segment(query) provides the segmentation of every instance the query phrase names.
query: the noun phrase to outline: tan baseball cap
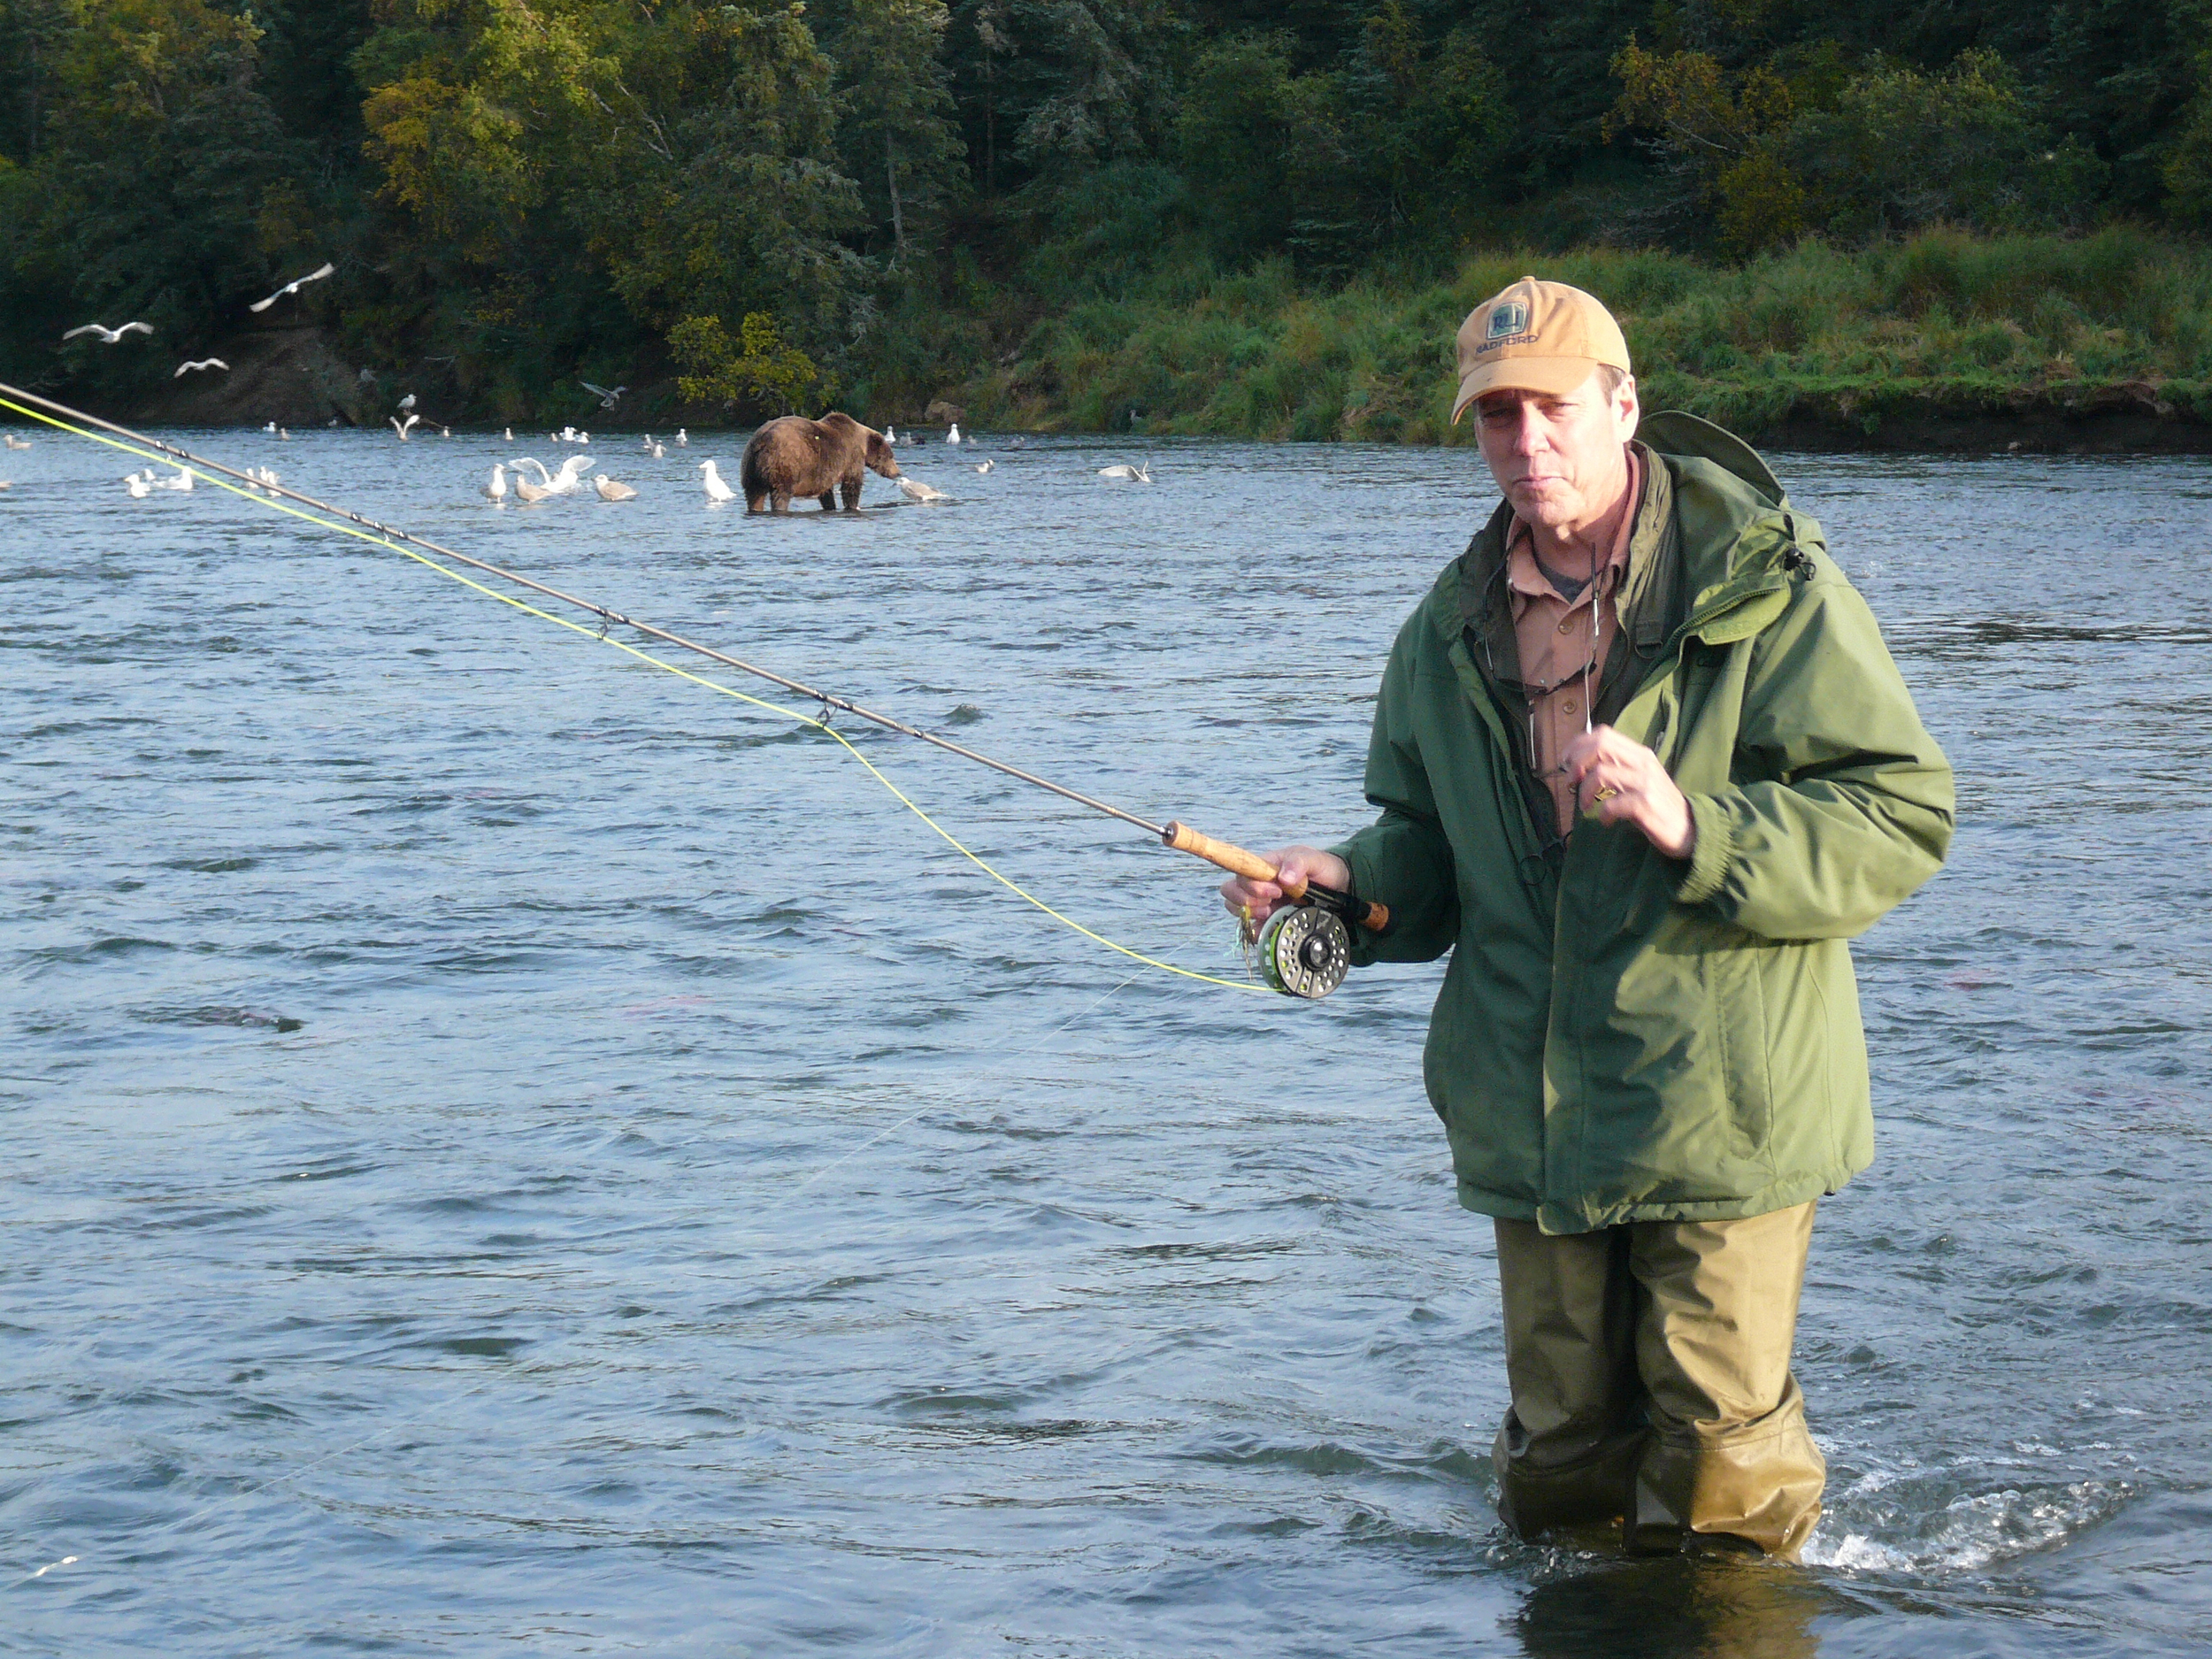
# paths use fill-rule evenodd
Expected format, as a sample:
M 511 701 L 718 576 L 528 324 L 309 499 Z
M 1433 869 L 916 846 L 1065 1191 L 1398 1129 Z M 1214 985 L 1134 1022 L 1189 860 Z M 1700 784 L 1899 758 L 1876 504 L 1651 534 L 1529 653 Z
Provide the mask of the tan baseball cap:
M 1632 371 L 1623 331 L 1603 304 L 1588 293 L 1567 285 L 1524 277 L 1472 311 L 1455 336 L 1460 382 L 1451 417 L 1455 425 L 1472 401 L 1490 390 L 1503 388 L 1563 394 L 1580 387 L 1601 365 Z

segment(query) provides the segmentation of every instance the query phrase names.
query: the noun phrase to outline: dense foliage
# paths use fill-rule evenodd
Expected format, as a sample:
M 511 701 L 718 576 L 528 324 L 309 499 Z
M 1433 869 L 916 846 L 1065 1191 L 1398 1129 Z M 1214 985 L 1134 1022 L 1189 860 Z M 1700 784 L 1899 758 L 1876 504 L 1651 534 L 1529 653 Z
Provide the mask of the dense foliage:
M 163 385 L 171 365 L 255 323 L 247 303 L 328 258 L 339 273 L 267 316 L 321 323 L 348 363 L 424 388 L 442 411 L 509 419 L 589 411 L 580 379 L 636 387 L 631 408 L 726 407 L 746 415 L 840 396 L 896 417 L 959 385 L 1020 404 L 1019 376 L 1073 372 L 1070 347 L 1121 305 L 1185 306 L 1193 296 L 1286 286 L 1318 307 L 1348 293 L 1456 293 L 1484 249 L 1608 248 L 1765 268 L 1808 242 L 1875 250 L 1934 228 L 2035 238 L 2124 223 L 2186 240 L 2212 223 L 2212 0 L 1904 0 L 1886 9 L 1803 0 L 10 0 L 0 14 L 0 365 L 9 378 L 131 399 Z M 1080 388 L 1104 423 L 1189 406 L 1172 354 L 1214 355 L 1160 338 L 1161 358 L 1118 390 Z M 65 328 L 92 319 L 151 322 L 160 345 L 59 342 Z

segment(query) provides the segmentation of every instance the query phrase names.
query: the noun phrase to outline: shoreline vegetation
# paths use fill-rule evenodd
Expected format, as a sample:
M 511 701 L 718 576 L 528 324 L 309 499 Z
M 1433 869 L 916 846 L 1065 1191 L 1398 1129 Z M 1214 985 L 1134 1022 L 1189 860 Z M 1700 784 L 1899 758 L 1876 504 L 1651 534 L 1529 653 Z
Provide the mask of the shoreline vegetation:
M 1013 356 L 944 392 L 979 427 L 1468 445 L 1472 429 L 1449 426 L 1454 331 L 1476 303 L 1526 273 L 1570 282 L 1600 295 L 1623 320 L 1647 410 L 1685 408 L 1759 442 L 1793 448 L 2212 451 L 2212 258 L 2202 250 L 2141 231 L 2116 227 L 2085 236 L 1978 237 L 1940 230 L 1857 251 L 1809 242 L 1732 266 L 1660 251 L 1475 254 L 1448 280 L 1399 286 L 1362 278 L 1330 293 L 1302 290 L 1280 263 L 1236 275 L 1166 270 L 1119 298 L 1089 298 L 1038 322 Z
M 1733 265 L 1655 250 L 1471 254 L 1448 278 L 1404 281 L 1371 274 L 1333 288 L 1301 281 L 1286 260 L 1224 273 L 1194 250 L 1125 280 L 1116 291 L 1048 303 L 1034 292 L 972 282 L 936 305 L 886 319 L 885 337 L 903 341 L 906 361 L 866 363 L 836 403 L 872 425 L 925 426 L 949 409 L 972 430 L 1453 445 L 1471 443 L 1471 428 L 1449 426 L 1454 332 L 1473 305 L 1525 273 L 1571 282 L 1600 295 L 1623 319 L 1647 410 L 1686 409 L 1773 448 L 2212 453 L 2212 252 L 2156 233 L 2119 227 L 2082 235 L 1979 236 L 1942 229 L 1858 250 L 1811 241 Z M 157 394 L 132 411 L 138 419 L 256 426 L 308 397 L 352 424 L 380 425 L 381 392 L 349 366 L 326 330 L 291 328 L 242 334 L 228 346 L 243 374 Z M 722 424 L 672 375 L 583 425 L 613 430 Z

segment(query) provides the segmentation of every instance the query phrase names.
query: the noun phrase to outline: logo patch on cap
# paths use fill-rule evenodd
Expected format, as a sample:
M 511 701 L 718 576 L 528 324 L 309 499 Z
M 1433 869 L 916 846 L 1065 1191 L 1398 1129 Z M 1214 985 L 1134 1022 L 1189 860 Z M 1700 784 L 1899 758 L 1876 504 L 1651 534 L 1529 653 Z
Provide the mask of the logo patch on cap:
M 1526 303 L 1516 301 L 1501 303 L 1493 309 L 1487 324 L 1486 339 L 1494 340 L 1520 333 L 1526 328 L 1529 314 Z

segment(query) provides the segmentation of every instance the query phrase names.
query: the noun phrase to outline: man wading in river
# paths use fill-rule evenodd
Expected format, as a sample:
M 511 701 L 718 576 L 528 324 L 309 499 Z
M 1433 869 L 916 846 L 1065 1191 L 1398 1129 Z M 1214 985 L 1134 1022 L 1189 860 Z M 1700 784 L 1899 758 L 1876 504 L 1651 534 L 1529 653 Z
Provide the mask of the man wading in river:
M 1456 419 L 1473 405 L 1482 453 L 1505 499 L 1402 628 L 1382 680 L 1363 785 L 1380 818 L 1333 851 L 1292 846 L 1271 855 L 1284 874 L 1347 888 L 1391 910 L 1387 933 L 1358 935 L 1355 962 L 1450 960 L 1425 1049 L 1427 1092 L 1448 1133 L 1461 1203 L 1495 1220 L 1511 1402 L 1494 1446 L 1502 1517 L 1519 1532 L 1619 1525 L 1635 1551 L 1733 1548 L 1793 1555 L 1819 1516 L 1825 1463 L 1808 1432 L 1789 1356 L 1816 1202 L 1870 1162 L 1871 1123 L 1864 1044 L 1847 943 L 1938 869 L 1952 833 L 1953 783 L 1863 603 L 1756 454 L 1720 428 L 1677 414 L 1642 422 L 1622 332 L 1594 296 L 1526 278 L 1475 311 L 1459 331 Z M 1229 907 L 1260 921 L 1281 901 L 1279 886 L 1238 879 L 1222 887 Z

